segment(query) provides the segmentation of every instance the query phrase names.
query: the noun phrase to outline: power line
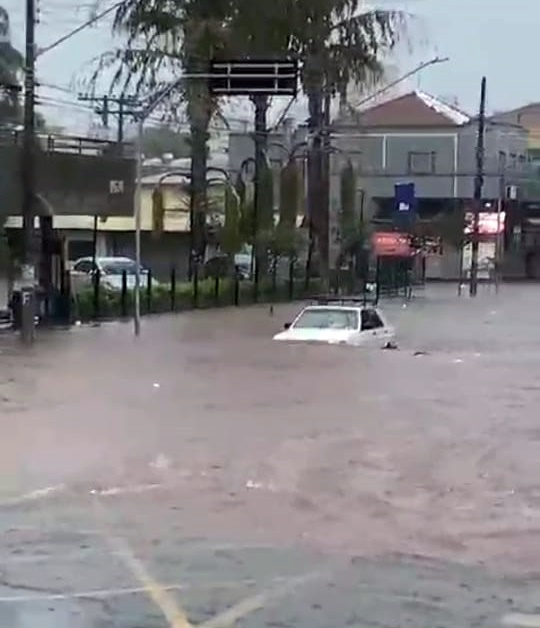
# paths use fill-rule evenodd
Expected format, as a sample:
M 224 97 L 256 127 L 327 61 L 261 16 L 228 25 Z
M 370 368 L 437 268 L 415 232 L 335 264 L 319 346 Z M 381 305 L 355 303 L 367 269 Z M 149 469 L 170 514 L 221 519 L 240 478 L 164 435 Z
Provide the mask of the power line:
M 49 45 L 38 50 L 36 54 L 37 57 L 41 56 L 46 53 L 55 48 L 87 28 L 91 26 L 113 12 L 122 5 L 122 2 L 117 2 L 108 8 L 94 15 L 89 19 L 68 32 L 64 35 Z

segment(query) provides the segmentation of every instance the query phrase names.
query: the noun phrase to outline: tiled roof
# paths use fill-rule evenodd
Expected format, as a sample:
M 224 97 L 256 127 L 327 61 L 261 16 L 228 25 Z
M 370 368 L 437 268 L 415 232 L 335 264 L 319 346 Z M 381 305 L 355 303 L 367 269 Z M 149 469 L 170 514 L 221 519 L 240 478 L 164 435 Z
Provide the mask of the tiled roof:
M 408 127 L 461 126 L 470 122 L 471 118 L 458 108 L 424 92 L 417 90 L 359 112 L 360 122 L 363 126 L 382 127 Z

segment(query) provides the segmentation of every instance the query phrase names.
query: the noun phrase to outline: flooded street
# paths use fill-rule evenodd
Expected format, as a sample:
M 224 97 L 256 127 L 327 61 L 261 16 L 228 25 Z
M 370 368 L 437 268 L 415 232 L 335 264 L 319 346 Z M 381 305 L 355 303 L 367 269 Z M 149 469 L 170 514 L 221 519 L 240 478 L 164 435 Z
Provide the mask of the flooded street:
M 134 340 L 130 323 L 42 333 L 34 349 L 24 350 L 9 336 L 0 336 L 0 533 L 0 627 L 164 627 L 377 627 L 540 626 L 540 324 L 540 286 L 507 285 L 497 294 L 481 286 L 477 300 L 456 297 L 454 286 L 433 286 L 405 307 L 399 301 L 383 307 L 398 332 L 399 351 L 275 343 L 270 338 L 296 313 L 298 305 L 263 307 L 198 312 L 143 320 L 142 337 Z

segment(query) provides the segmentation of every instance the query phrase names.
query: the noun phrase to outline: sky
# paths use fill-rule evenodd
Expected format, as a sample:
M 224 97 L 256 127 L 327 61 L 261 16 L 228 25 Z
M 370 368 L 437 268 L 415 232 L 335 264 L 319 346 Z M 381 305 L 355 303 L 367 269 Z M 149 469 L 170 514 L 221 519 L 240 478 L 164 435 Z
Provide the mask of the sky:
M 428 68 L 409 80 L 404 87 L 419 88 L 434 95 L 458 101 L 461 108 L 472 113 L 478 108 L 480 81 L 484 74 L 488 79 L 488 111 L 509 109 L 540 99 L 540 82 L 533 79 L 528 64 L 537 58 L 537 39 L 540 20 L 540 0 L 450 0 L 408 0 L 398 3 L 393 0 L 380 0 L 378 4 L 385 8 L 398 8 L 408 11 L 413 17 L 410 29 L 412 51 L 400 50 L 393 62 L 404 74 L 423 61 L 437 56 L 450 58 L 448 62 Z M 77 101 L 78 85 L 89 75 L 93 59 L 121 43 L 111 37 L 111 21 L 106 19 L 38 58 L 37 73 L 40 83 L 39 94 L 43 104 L 42 111 L 50 122 L 78 132 L 88 131 L 91 126 L 95 133 L 100 122 L 87 106 Z M 92 0 L 37 0 L 39 21 L 36 34 L 38 47 L 45 47 L 88 19 Z M 0 0 L 0 4 L 10 13 L 12 42 L 19 49 L 24 50 L 24 2 L 20 0 Z M 233 117 L 249 117 L 252 111 L 248 102 L 239 101 L 227 112 Z M 274 110 L 277 114 L 286 104 L 286 100 L 274 103 Z M 104 9 L 114 4 L 114 0 L 100 0 L 100 7 Z M 295 110 L 296 115 L 303 115 L 302 106 Z

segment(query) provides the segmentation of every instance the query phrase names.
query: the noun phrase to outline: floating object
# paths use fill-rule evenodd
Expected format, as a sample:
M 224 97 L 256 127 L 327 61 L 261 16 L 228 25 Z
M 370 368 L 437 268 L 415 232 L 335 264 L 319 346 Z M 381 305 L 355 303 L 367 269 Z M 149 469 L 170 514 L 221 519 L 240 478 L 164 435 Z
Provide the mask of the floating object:
M 398 344 L 392 341 L 388 341 L 382 348 L 384 350 L 397 350 L 399 349 Z

